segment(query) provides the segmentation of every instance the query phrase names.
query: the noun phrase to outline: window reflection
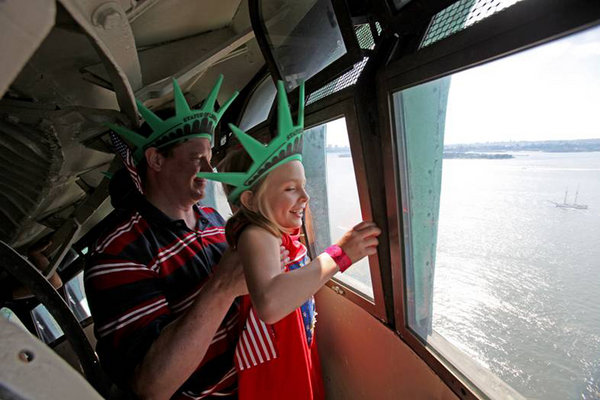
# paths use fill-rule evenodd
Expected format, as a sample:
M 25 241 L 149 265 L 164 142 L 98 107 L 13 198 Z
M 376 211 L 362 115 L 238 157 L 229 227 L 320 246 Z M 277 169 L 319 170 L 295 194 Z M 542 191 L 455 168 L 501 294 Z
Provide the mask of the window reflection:
M 361 211 L 352 157 L 349 144 L 345 118 L 341 118 L 305 131 L 304 138 L 303 158 L 307 180 L 307 189 L 310 196 L 310 206 L 316 239 L 315 245 L 317 253 L 322 252 L 326 247 L 340 239 L 343 234 L 362 220 Z M 373 293 L 368 258 L 364 258 L 342 274 L 338 273 L 335 277 L 372 299 Z
M 240 129 L 246 132 L 255 126 L 266 120 L 274 101 L 276 93 L 276 88 L 271 77 L 272 76 L 267 76 L 258 86 L 252 94 L 245 109 L 242 117 L 238 126 Z

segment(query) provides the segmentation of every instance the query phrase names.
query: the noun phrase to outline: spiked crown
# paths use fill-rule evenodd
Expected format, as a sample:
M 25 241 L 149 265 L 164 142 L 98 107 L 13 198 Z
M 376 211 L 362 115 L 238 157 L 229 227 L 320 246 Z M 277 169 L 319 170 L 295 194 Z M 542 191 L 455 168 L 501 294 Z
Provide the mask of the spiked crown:
M 200 172 L 196 176 L 217 181 L 236 187 L 227 198 L 233 203 L 237 203 L 241 194 L 252 187 L 255 183 L 276 167 L 293 160 L 302 161 L 302 136 L 304 125 L 304 84 L 299 85 L 299 98 L 298 120 L 295 126 L 293 122 L 283 82 L 279 80 L 277 84 L 278 100 L 278 111 L 277 134 L 267 146 L 247 134 L 233 124 L 229 124 L 230 128 L 253 161 L 247 172 L 232 172 L 214 173 Z
M 237 90 L 231 97 L 217 112 L 214 108 L 217 96 L 223 80 L 223 75 L 219 75 L 215 85 L 201 108 L 197 110 L 191 110 L 176 79 L 172 79 L 175 108 L 175 116 L 164 120 L 159 117 L 153 112 L 143 105 L 142 101 L 136 100 L 139 112 L 152 130 L 150 136 L 146 137 L 124 127 L 112 124 L 106 124 L 115 132 L 135 146 L 133 157 L 136 163 L 142 160 L 145 150 L 150 147 L 161 147 L 187 139 L 195 137 L 201 137 L 209 139 L 212 144 L 215 127 L 227 109 L 238 95 Z

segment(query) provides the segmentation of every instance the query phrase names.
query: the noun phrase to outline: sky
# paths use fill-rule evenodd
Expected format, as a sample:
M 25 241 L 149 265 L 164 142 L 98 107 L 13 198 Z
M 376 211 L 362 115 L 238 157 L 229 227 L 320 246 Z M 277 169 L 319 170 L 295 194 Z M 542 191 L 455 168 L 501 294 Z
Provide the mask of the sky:
M 502 141 L 600 138 L 600 26 L 538 47 L 455 74 L 451 79 L 446 119 L 445 144 Z
M 326 129 L 327 135 L 327 146 L 350 147 L 346 125 L 345 118 L 341 118 L 327 123 Z
M 543 45 L 452 75 L 445 121 L 445 144 L 515 141 L 563 140 L 600 138 L 600 27 L 595 27 Z M 349 146 L 344 118 L 327 123 L 327 145 Z

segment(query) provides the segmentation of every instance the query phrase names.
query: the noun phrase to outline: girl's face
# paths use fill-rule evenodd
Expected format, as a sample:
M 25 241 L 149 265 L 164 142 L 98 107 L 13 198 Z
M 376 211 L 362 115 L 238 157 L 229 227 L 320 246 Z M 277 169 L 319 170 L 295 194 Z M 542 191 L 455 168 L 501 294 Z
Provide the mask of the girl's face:
M 292 230 L 301 226 L 305 208 L 310 198 L 305 189 L 306 180 L 303 166 L 300 161 L 294 160 L 278 167 L 269 173 L 264 183 L 266 187 L 261 200 L 267 207 L 270 219 L 281 227 L 287 230 Z

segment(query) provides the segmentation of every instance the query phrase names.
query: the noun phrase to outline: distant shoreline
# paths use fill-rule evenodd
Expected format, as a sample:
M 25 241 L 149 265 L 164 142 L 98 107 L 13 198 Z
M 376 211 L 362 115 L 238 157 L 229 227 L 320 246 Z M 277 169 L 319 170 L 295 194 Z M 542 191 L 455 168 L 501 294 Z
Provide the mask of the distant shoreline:
M 488 153 L 458 152 L 443 152 L 443 159 L 511 159 L 515 157 L 511 154 L 492 154 Z
M 450 144 L 444 146 L 444 158 L 486 159 L 509 159 L 515 157 L 508 152 L 540 152 L 555 153 L 588 152 L 600 152 L 600 139 L 581 139 L 577 140 L 528 141 L 497 142 L 462 144 Z M 338 153 L 340 157 L 346 157 L 350 155 L 350 148 L 345 146 L 333 146 L 331 145 L 326 147 L 326 153 Z
M 525 151 L 539 151 L 552 153 L 575 152 L 589 152 L 600 151 L 600 139 L 582 139 L 580 140 L 564 140 L 542 141 L 491 142 L 487 143 L 457 144 L 448 145 L 444 146 L 444 153 L 489 153 Z

